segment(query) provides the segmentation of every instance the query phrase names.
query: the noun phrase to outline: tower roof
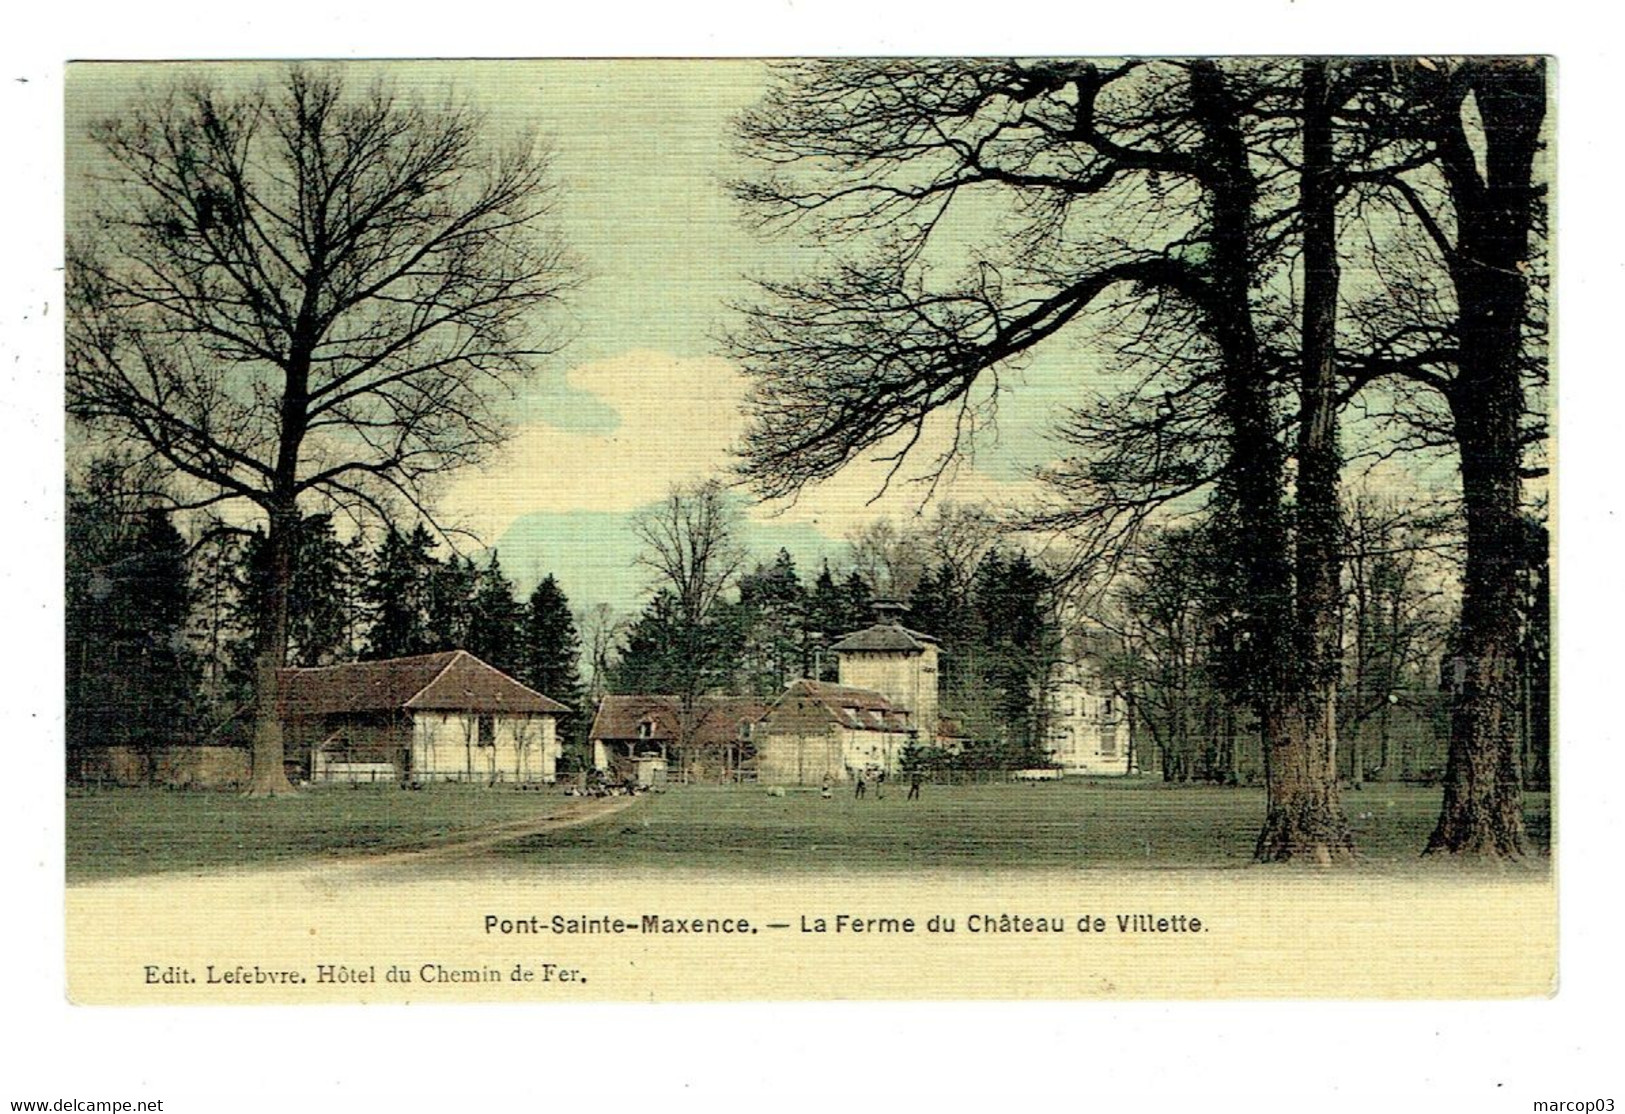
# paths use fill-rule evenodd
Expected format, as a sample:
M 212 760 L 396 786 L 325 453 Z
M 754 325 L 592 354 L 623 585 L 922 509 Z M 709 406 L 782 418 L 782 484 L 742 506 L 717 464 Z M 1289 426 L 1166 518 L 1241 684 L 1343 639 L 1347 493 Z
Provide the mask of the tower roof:
M 906 628 L 894 622 L 880 622 L 844 637 L 829 648 L 837 653 L 863 651 L 921 652 L 938 642 L 934 637 Z

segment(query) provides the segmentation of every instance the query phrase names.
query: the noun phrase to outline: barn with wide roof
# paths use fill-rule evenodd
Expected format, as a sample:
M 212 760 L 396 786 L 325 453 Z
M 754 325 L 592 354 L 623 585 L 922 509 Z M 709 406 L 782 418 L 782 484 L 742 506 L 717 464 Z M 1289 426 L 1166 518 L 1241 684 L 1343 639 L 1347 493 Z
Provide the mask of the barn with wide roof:
M 571 710 L 461 649 L 432 654 L 282 671 L 278 698 L 291 776 L 315 782 L 387 781 L 414 784 L 438 781 L 552 783 L 561 750 L 556 721 Z

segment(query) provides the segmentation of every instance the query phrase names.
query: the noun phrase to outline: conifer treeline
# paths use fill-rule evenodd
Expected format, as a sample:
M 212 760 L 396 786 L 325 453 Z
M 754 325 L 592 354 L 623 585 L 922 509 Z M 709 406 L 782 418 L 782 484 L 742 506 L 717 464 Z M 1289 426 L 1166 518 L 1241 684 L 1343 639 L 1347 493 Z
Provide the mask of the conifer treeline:
M 255 618 L 267 587 L 266 544 L 261 533 L 219 531 L 190 544 L 160 509 L 117 495 L 127 463 L 108 461 L 69 487 L 67 563 L 69 745 L 154 745 L 181 742 L 245 743 L 251 699 Z M 595 703 L 581 676 L 581 639 L 567 597 L 551 574 L 521 599 L 495 551 L 478 561 L 455 553 L 439 555 L 435 537 L 424 525 L 386 532 L 375 541 L 342 537 L 331 515 L 318 513 L 301 521 L 290 605 L 288 665 L 302 668 L 463 649 L 577 711 L 560 726 L 565 741 L 584 742 Z M 858 570 L 837 574 L 826 560 L 809 585 L 790 554 L 782 551 L 741 575 L 696 638 L 688 637 L 670 591 L 657 591 L 640 614 L 621 627 L 593 692 L 697 692 L 772 698 L 798 677 L 838 678 L 833 643 L 874 621 L 875 586 Z M 1042 694 L 1058 652 L 1058 623 L 1050 580 L 1024 552 L 994 546 L 966 574 L 947 563 L 925 572 L 908 594 L 911 626 L 940 640 L 943 649 L 942 710 L 968 737 L 1015 747 L 1027 759 L 1042 760 Z
M 70 485 L 67 513 L 67 694 L 69 747 L 110 744 L 148 746 L 187 741 L 242 742 L 252 695 L 253 633 L 267 580 L 265 539 L 260 532 L 217 532 L 190 546 L 161 510 L 116 496 L 119 466 L 111 462 L 90 468 L 84 484 Z M 290 613 L 289 666 L 310 667 L 463 649 L 576 711 L 560 724 L 564 740 L 582 739 L 592 716 L 579 668 L 580 642 L 568 599 L 551 575 L 521 599 L 494 551 L 480 563 L 461 555 L 436 556 L 434 536 L 423 526 L 386 532 L 376 544 L 340 537 L 330 514 L 313 514 L 300 521 Z
M 735 594 L 705 622 L 701 638 L 683 638 L 683 619 L 670 592 L 659 592 L 629 628 L 621 656 L 607 680 L 611 691 L 652 693 L 711 692 L 751 695 L 769 701 L 798 677 L 837 680 L 837 661 L 827 649 L 846 635 L 874 622 L 875 586 L 859 570 L 837 577 L 826 560 L 809 587 L 802 579 L 791 554 L 783 551 L 740 577 Z M 1060 653 L 1060 623 L 1051 579 L 1022 550 L 992 547 L 976 562 L 968 576 L 947 561 L 924 573 L 907 594 L 909 627 L 939 639 L 941 650 L 939 684 L 942 713 L 973 743 L 999 743 L 1016 765 L 1044 762 L 1044 695 Z M 700 657 L 677 658 L 672 646 L 702 646 Z

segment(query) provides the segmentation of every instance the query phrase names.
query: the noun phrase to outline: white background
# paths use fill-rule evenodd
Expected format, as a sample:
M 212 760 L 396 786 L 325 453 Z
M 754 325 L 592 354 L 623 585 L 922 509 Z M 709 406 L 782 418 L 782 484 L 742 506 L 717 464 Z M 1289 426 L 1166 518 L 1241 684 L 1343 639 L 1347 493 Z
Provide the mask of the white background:
M 1056 1096 L 1055 1109 L 1529 1111 L 1532 1099 L 1625 1099 L 1619 1037 L 1620 862 L 1618 693 L 1620 397 L 1620 67 L 1613 20 L 1572 17 L 1562 4 L 1222 1 L 1205 4 L 997 3 L 960 11 L 945 4 L 766 0 L 680 5 L 526 5 L 339 2 L 46 4 L 24 0 L 7 13 L 0 69 L 6 235 L 0 241 L 0 457 L 6 536 L 1 543 L 0 803 L 5 869 L 0 958 L 0 1104 L 31 1098 L 164 1098 L 166 1111 L 494 1110 L 586 1101 L 614 1110 L 653 1094 L 680 1110 L 902 1107 L 912 1100 L 970 1106 Z M 67 1005 L 62 961 L 60 427 L 61 73 L 68 58 L 914 53 L 1077 54 L 1546 52 L 1558 56 L 1555 108 L 1559 116 L 1559 519 L 1561 992 L 1554 999 L 1506 1003 L 1297 1003 L 623 1006 L 101 1009 Z M 474 1051 L 449 1071 L 413 1056 L 455 1035 Z M 311 1057 L 322 1046 L 345 1049 L 345 1067 Z

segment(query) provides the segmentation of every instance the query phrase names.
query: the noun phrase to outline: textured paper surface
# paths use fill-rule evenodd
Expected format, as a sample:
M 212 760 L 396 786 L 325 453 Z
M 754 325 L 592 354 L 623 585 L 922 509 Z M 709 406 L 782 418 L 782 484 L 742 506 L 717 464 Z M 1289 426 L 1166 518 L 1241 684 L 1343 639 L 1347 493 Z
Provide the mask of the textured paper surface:
M 539 868 L 532 874 L 446 871 L 415 881 L 409 867 L 322 863 L 244 873 L 178 874 L 68 885 L 65 896 L 68 995 L 82 1004 L 404 1002 L 776 999 L 1243 998 L 1437 998 L 1546 996 L 1556 989 L 1557 886 L 1550 874 L 1284 870 L 923 872 L 788 879 L 747 865 L 727 875 L 632 870 L 597 879 Z M 718 294 L 686 281 L 694 274 L 733 274 L 748 261 L 738 240 L 703 243 L 677 235 L 652 247 L 641 229 L 586 219 L 576 243 L 612 281 L 589 289 L 582 313 L 618 322 L 619 333 L 590 331 L 556 395 L 529 398 L 527 420 L 592 394 L 613 404 L 628 427 L 606 444 L 585 410 L 578 429 L 534 420 L 510 448 L 505 470 L 457 478 L 446 495 L 471 525 L 500 537 L 540 501 L 580 525 L 600 510 L 624 511 L 657 495 L 668 468 L 711 463 L 729 432 L 708 418 L 739 400 L 738 373 L 701 349 L 710 322 L 688 304 L 632 303 L 616 293 L 615 274 L 654 267 L 697 304 Z M 489 97 L 503 126 L 524 122 L 514 107 L 544 87 L 542 121 L 565 139 L 564 187 L 648 199 L 650 226 L 670 235 L 688 216 L 663 209 L 659 178 L 712 175 L 722 144 L 688 134 L 746 106 L 760 90 L 760 62 L 710 63 L 419 63 L 396 70 L 421 90 L 449 80 Z M 554 918 L 746 918 L 756 929 L 746 934 L 489 932 L 484 921 Z M 663 162 L 642 179 L 622 174 L 612 140 L 569 144 L 594 135 L 594 111 L 607 81 L 635 90 L 616 127 L 670 135 Z M 835 536 L 878 512 L 868 502 L 880 470 L 843 476 L 798 508 L 789 523 Z M 133 84 L 128 73 L 76 71 L 70 80 L 69 135 Z M 1059 918 L 1058 934 L 972 931 L 973 916 Z M 954 492 L 963 498 L 1013 496 L 1018 486 L 972 471 Z M 839 916 L 913 921 L 912 932 L 841 930 Z M 1138 917 L 1200 920 L 1201 931 L 1138 929 Z M 441 979 L 438 970 L 497 975 L 491 982 Z M 654 444 L 664 423 L 689 432 Z M 931 931 L 932 918 L 953 918 L 954 932 Z M 905 508 L 908 496 L 892 494 L 879 510 Z M 242 70 L 245 83 L 267 72 L 258 65 Z M 85 185 L 70 169 L 69 199 Z M 1055 403 L 1043 388 L 1035 409 Z
M 252 877 L 196 877 L 72 887 L 67 898 L 69 995 L 82 1004 L 247 1003 L 780 999 L 1247 998 L 1437 998 L 1541 996 L 1556 991 L 1555 887 L 1542 880 L 1278 877 L 1261 870 L 1227 878 L 1179 871 L 1157 876 L 1060 873 L 987 880 L 942 874 L 905 878 L 847 877 L 796 886 L 769 878 L 645 878 L 608 885 L 589 880 L 373 882 L 348 869 L 276 870 Z M 619 917 L 636 922 L 649 913 L 678 918 L 744 918 L 761 927 L 753 936 L 487 934 L 483 918 Z M 915 919 L 913 934 L 803 932 L 801 922 L 840 916 Z M 1066 930 L 1054 935 L 972 932 L 971 914 L 1061 918 Z M 1118 916 L 1200 918 L 1200 933 L 1119 932 Z M 218 979 L 239 968 L 296 971 L 304 985 L 208 983 L 210 964 Z M 495 982 L 425 981 L 423 967 L 498 973 Z M 369 983 L 318 981 L 323 966 L 376 972 Z M 196 984 L 149 982 L 178 967 L 191 972 Z M 569 981 L 543 981 L 546 964 L 579 973 Z M 932 917 L 955 917 L 954 933 L 927 931 Z M 1105 918 L 1104 932 L 1077 932 L 1083 917 Z M 411 982 L 388 981 L 390 966 L 407 970 Z M 536 972 L 534 981 L 514 981 L 516 966 Z

